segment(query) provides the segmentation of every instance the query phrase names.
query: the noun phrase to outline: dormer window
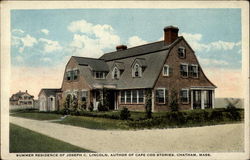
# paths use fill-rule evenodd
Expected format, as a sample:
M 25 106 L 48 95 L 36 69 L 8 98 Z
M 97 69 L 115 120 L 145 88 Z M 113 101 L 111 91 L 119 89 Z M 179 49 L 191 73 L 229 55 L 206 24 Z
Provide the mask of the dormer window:
M 136 63 L 132 69 L 132 76 L 135 77 L 141 77 L 142 75 L 142 70 L 139 64 Z
M 179 58 L 185 58 L 186 56 L 186 51 L 184 47 L 179 47 L 178 50 L 178 54 Z
M 112 72 L 112 79 L 119 79 L 120 75 L 120 72 L 118 68 L 116 67 L 115 66 Z
M 104 73 L 106 72 L 94 72 L 94 75 L 96 79 L 105 79 L 106 74 Z

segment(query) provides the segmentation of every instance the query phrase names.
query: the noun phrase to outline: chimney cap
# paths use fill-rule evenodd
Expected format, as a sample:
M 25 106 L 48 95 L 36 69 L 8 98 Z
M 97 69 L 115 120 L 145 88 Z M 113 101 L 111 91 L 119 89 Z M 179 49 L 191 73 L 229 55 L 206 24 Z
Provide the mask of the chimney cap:
M 170 26 L 166 26 L 164 29 L 164 31 L 171 29 L 177 30 L 178 32 L 179 28 L 177 27 L 172 25 Z
M 127 46 L 125 45 L 120 45 L 116 46 L 116 48 L 117 51 L 126 50 L 127 48 Z

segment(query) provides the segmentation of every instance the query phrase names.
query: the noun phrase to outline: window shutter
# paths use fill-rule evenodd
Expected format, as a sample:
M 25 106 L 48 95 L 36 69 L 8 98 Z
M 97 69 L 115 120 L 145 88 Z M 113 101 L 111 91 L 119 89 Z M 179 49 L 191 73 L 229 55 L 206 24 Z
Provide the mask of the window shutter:
M 169 90 L 165 89 L 165 104 L 168 104 L 168 91 Z
M 169 75 L 170 77 L 173 73 L 173 68 L 171 67 L 169 67 Z
M 142 77 L 142 67 L 139 66 L 139 77 Z

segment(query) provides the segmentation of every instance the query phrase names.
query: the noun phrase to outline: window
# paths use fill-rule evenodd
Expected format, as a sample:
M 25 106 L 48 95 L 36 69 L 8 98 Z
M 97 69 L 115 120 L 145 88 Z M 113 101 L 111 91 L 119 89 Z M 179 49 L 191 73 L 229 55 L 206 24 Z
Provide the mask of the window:
M 163 76 L 169 76 L 169 66 L 168 65 L 164 65 L 163 70 Z
M 73 80 L 76 80 L 78 78 L 79 70 L 73 70 Z
M 119 79 L 120 75 L 120 72 L 118 68 L 116 66 L 113 70 L 112 74 L 112 78 L 115 79 Z
M 125 91 L 121 91 L 121 103 L 125 103 Z
M 192 77 L 196 77 L 197 79 L 198 75 L 198 65 L 194 64 L 191 64 L 190 67 L 190 76 Z
M 87 102 L 88 95 L 88 91 L 84 91 L 80 92 L 82 93 L 81 98 L 82 103 L 83 102 Z
M 131 91 L 129 90 L 130 91 L 126 91 L 126 103 L 131 103 Z
M 132 90 L 132 103 L 137 103 L 137 90 Z
M 97 79 L 105 79 L 105 72 L 94 72 L 96 80 Z
M 178 51 L 179 58 L 185 58 L 186 57 L 185 48 L 184 47 L 180 47 L 179 46 Z
M 140 66 L 138 66 L 140 65 L 136 63 L 133 68 L 132 71 L 132 76 L 135 77 L 141 77 L 142 75 L 142 70 Z
M 79 74 L 79 70 L 77 69 L 73 70 L 71 70 L 66 72 L 66 80 L 68 81 L 72 80 L 76 80 L 77 79 Z
M 182 89 L 180 92 L 180 99 L 182 103 L 188 103 L 189 101 L 189 90 L 187 89 Z
M 165 98 L 166 96 L 166 89 L 164 88 L 158 88 L 160 89 L 156 89 L 156 102 L 159 103 L 163 103 L 164 104 L 166 100 Z
M 142 90 L 138 90 L 138 97 L 139 103 L 143 103 L 144 101 L 144 91 Z
M 71 77 L 70 79 L 70 71 L 68 71 L 67 73 L 66 71 L 66 76 L 68 81 L 70 81 Z
M 142 90 L 127 90 L 125 91 L 121 91 L 120 94 L 121 92 L 121 97 L 120 102 L 122 103 L 131 104 L 131 103 L 133 104 L 144 103 L 144 91 Z
M 181 64 L 180 67 L 180 73 L 182 77 L 188 77 L 188 64 Z

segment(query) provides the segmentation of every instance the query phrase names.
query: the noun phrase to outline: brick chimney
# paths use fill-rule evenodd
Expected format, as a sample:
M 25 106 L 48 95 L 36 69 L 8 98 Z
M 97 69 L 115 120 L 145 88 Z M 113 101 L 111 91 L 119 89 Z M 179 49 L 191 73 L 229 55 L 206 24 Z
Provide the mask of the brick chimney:
M 178 37 L 178 31 L 179 31 L 178 27 L 172 26 L 168 26 L 164 28 L 164 41 L 166 45 L 168 45 L 174 42 Z
M 126 50 L 127 48 L 127 46 L 125 45 L 118 45 L 117 47 L 116 45 L 116 50 L 119 51 Z

